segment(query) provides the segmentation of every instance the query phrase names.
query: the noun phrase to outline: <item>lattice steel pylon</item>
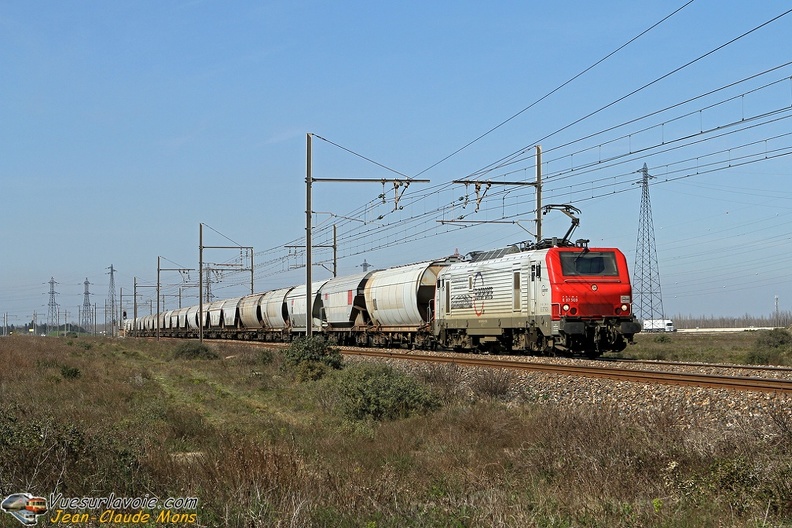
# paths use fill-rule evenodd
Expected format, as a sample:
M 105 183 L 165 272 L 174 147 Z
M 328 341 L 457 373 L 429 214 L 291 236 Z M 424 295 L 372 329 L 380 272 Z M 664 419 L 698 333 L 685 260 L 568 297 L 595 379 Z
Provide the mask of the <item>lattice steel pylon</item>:
M 92 314 L 93 314 L 90 301 L 90 294 L 89 287 L 90 283 L 86 277 L 84 284 L 84 298 L 82 308 L 81 326 L 84 331 L 89 332 L 92 325 L 93 319 Z
M 48 284 L 50 285 L 49 295 L 48 314 L 47 324 L 48 326 L 48 332 L 50 328 L 55 328 L 58 324 L 58 305 L 56 301 L 56 297 L 59 293 L 55 291 L 55 285 L 58 284 L 52 276 Z
M 654 232 L 649 189 L 649 180 L 655 177 L 650 175 L 646 163 L 639 172 L 642 173 L 642 192 L 636 249 L 635 263 L 633 269 L 633 312 L 640 320 L 665 319 L 663 307 L 658 262 L 656 252 Z
M 112 264 L 109 268 L 110 281 L 109 285 L 107 302 L 106 307 L 105 321 L 110 323 L 110 336 L 116 336 L 116 306 L 115 295 L 114 274 L 115 270 Z

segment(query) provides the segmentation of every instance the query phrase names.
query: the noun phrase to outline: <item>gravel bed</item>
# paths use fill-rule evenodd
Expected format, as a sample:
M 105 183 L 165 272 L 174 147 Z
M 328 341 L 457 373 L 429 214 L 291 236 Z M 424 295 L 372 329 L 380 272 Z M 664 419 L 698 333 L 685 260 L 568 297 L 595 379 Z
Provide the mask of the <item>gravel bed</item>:
M 508 375 L 508 390 L 499 398 L 510 404 L 532 403 L 565 406 L 587 406 L 607 410 L 615 410 L 619 415 L 636 420 L 653 420 L 671 413 L 675 427 L 703 429 L 726 434 L 730 431 L 748 431 L 768 438 L 778 434 L 792 434 L 792 396 L 768 392 L 742 391 L 620 381 L 543 373 L 509 371 Z M 485 368 L 432 365 L 395 359 L 355 358 L 355 360 L 385 361 L 396 368 L 411 371 L 425 378 L 432 369 L 454 369 L 452 376 L 457 385 L 455 392 L 471 398 L 482 397 L 476 393 L 476 380 L 486 375 Z M 736 367 L 682 366 L 661 364 L 621 362 L 607 364 L 631 369 L 676 371 L 760 377 L 756 372 Z M 504 360 L 562 364 L 566 363 L 599 365 L 603 362 L 563 358 L 509 357 Z M 792 379 L 792 373 L 788 371 L 762 371 L 760 376 Z M 431 353 L 435 355 L 454 356 L 457 354 Z M 426 353 L 414 351 L 411 355 Z

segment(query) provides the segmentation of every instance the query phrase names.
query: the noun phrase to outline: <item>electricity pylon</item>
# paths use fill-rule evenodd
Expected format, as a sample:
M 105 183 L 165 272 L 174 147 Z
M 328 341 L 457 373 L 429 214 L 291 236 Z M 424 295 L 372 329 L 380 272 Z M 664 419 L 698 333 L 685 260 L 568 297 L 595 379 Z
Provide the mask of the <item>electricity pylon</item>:
M 658 263 L 656 253 L 654 231 L 649 190 L 649 180 L 654 177 L 650 175 L 646 163 L 641 170 L 642 176 L 642 192 L 636 249 L 635 264 L 633 268 L 633 312 L 640 320 L 661 319 L 665 318 L 663 307 Z
M 49 294 L 48 315 L 47 323 L 49 328 L 55 328 L 58 324 L 58 306 L 55 296 L 59 293 L 54 290 L 56 284 L 58 284 L 52 276 L 49 282 L 50 288 Z
M 86 277 L 84 284 L 84 299 L 82 307 L 82 315 L 81 326 L 85 332 L 89 332 L 92 324 L 93 319 L 92 314 L 93 314 L 91 305 L 90 300 L 90 294 L 89 287 L 90 283 Z

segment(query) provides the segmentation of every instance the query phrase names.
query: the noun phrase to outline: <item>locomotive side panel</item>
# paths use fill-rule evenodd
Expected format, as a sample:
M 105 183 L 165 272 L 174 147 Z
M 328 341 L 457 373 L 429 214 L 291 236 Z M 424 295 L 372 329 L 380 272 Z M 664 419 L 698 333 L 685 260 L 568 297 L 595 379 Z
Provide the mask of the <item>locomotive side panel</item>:
M 440 317 L 450 328 L 467 328 L 470 334 L 487 334 L 495 331 L 499 334 L 504 322 L 520 315 L 524 309 L 521 292 L 523 286 L 518 282 L 515 308 L 515 290 L 513 282 L 513 264 L 520 264 L 513 259 L 500 259 L 475 263 L 456 264 L 448 267 L 440 274 L 440 280 L 444 281 L 447 301 Z
M 540 351 L 546 349 L 547 343 L 541 338 L 552 334 L 549 279 L 544 271 L 546 250 L 540 250 L 508 254 L 504 256 L 478 261 L 454 264 L 443 270 L 439 276 L 437 300 L 438 310 L 435 331 L 440 342 L 455 348 L 490 348 L 496 344 L 502 348 Z

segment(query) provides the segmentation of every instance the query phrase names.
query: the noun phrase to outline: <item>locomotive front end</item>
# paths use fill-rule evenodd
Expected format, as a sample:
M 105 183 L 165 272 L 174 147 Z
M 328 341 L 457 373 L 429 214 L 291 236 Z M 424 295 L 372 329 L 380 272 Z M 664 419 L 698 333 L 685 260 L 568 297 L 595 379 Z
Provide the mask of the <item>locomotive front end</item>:
M 569 350 L 595 357 L 607 351 L 622 351 L 640 329 L 632 312 L 632 293 L 626 260 L 623 254 L 616 248 L 558 247 L 549 251 L 547 257 L 548 273 L 551 284 L 551 318 L 561 342 L 557 344 Z

